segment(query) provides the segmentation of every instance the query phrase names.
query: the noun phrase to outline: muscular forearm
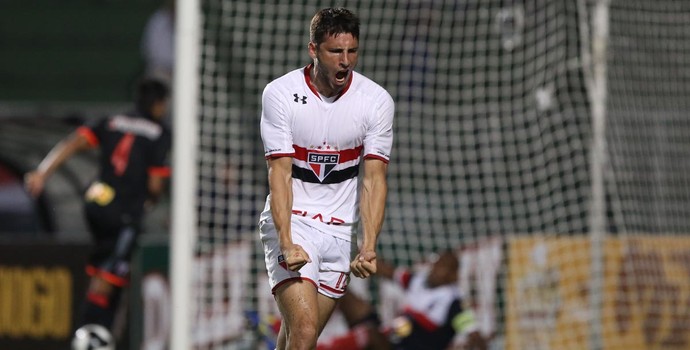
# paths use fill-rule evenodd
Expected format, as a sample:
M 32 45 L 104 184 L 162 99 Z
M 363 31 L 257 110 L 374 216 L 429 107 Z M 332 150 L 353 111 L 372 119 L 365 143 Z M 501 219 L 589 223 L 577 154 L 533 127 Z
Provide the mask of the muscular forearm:
M 288 245 L 292 244 L 291 225 L 291 214 L 292 198 L 291 194 L 286 191 L 284 192 L 281 191 L 277 192 L 272 192 L 271 197 L 271 208 L 273 219 L 278 233 L 281 249 Z
M 281 160 L 273 160 L 271 166 L 269 166 L 269 183 L 271 195 L 271 211 L 275 226 L 278 232 L 281 249 L 292 244 L 291 229 L 291 219 L 293 199 L 292 190 L 292 182 L 291 173 L 286 168 L 288 164 Z
M 377 273 L 376 251 L 376 245 L 379 233 L 382 227 L 387 190 L 387 186 L 385 176 L 387 163 L 377 160 L 365 160 L 363 181 L 360 196 L 360 215 L 362 223 L 363 235 L 363 240 L 360 251 L 350 265 L 351 271 L 356 277 L 365 278 Z
M 270 205 L 274 224 L 278 234 L 280 249 L 284 257 L 286 265 L 289 270 L 296 271 L 300 269 L 311 260 L 309 256 L 300 245 L 293 242 L 291 227 L 291 220 L 293 200 L 292 183 L 292 159 L 287 157 L 269 160 L 269 185 L 271 193 Z
M 362 189 L 360 206 L 363 232 L 363 242 L 361 250 L 375 250 L 376 242 L 382 226 L 384 217 L 387 192 L 387 186 L 384 174 L 377 171 L 371 173 L 371 176 L 365 176 Z

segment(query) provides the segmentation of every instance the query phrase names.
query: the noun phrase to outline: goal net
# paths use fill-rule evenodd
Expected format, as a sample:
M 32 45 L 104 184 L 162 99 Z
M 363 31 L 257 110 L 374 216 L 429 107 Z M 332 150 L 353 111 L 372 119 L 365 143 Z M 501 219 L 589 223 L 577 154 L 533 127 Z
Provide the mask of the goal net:
M 670 0 L 534 0 L 514 1 L 492 0 L 355 0 L 334 2 L 353 10 L 362 20 L 358 71 L 384 86 L 396 100 L 395 139 L 389 170 L 389 198 L 378 254 L 387 261 L 408 267 L 443 249 L 455 249 L 463 261 L 459 282 L 467 306 L 476 309 L 478 331 L 497 349 L 681 349 L 690 346 L 690 119 L 690 76 L 690 3 Z M 261 92 L 266 83 L 288 71 L 307 64 L 308 22 L 319 8 L 335 5 L 333 1 L 202 0 L 198 115 L 197 226 L 193 274 L 193 343 L 199 349 L 222 349 L 248 334 L 266 334 L 246 325 L 247 316 L 268 319 L 276 312 L 268 289 L 257 229 L 258 216 L 267 195 L 266 168 L 259 131 Z M 378 280 L 366 288 L 384 317 L 394 314 L 396 293 Z

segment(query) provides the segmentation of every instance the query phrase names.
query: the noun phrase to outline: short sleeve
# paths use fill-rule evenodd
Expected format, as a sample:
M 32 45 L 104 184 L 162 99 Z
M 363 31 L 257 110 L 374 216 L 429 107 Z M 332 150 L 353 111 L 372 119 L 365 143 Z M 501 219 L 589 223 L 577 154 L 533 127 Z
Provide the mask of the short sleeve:
M 93 147 L 98 146 L 105 135 L 107 122 L 108 118 L 100 118 L 88 122 L 78 128 L 76 132 L 86 138 L 89 144 Z
M 395 110 L 394 106 L 394 102 L 392 98 L 383 88 L 381 93 L 377 98 L 376 108 L 369 121 L 369 125 L 364 142 L 364 157 L 379 159 L 387 163 L 389 161 L 392 148 L 393 138 L 393 122 Z
M 293 141 L 288 112 L 288 110 L 284 104 L 284 99 L 280 98 L 279 92 L 275 85 L 272 83 L 267 85 L 262 94 L 262 110 L 260 126 L 265 155 L 266 159 L 284 156 L 290 156 L 294 155 Z

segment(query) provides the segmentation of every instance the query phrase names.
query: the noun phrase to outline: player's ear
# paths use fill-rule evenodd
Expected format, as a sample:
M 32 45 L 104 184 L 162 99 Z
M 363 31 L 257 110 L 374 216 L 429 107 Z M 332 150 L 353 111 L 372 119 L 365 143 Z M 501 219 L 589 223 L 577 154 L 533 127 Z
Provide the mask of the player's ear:
M 308 44 L 308 48 L 309 54 L 312 59 L 315 59 L 318 48 L 316 44 L 314 42 L 310 41 Z

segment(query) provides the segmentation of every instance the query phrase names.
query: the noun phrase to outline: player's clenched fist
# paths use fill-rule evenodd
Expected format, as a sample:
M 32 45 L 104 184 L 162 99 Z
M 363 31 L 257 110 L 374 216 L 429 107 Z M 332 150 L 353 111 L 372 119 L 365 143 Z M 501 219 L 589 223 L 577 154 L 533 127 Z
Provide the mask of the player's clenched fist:
M 305 265 L 311 261 L 310 257 L 306 252 L 299 244 L 293 244 L 282 250 L 283 255 L 287 268 L 292 271 L 298 271 Z
M 361 251 L 354 259 L 351 263 L 351 272 L 357 277 L 362 278 L 366 278 L 374 274 L 376 274 L 377 270 L 376 254 L 374 251 L 368 250 L 366 251 Z

